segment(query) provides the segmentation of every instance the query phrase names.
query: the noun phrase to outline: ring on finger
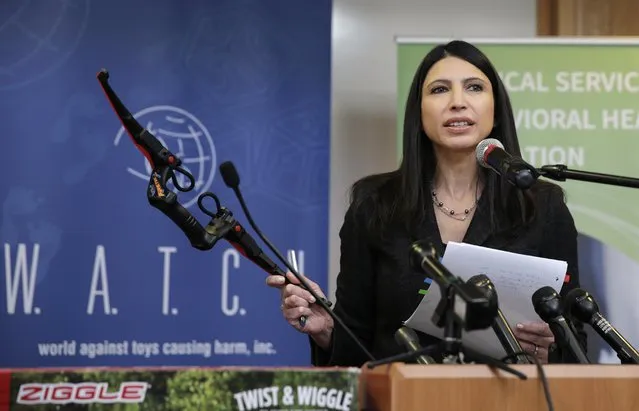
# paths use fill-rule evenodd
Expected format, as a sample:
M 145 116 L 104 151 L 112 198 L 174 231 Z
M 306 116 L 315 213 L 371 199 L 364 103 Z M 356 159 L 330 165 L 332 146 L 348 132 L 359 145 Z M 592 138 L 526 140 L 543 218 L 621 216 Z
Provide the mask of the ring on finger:
M 534 350 L 533 355 L 537 356 L 535 355 L 537 355 L 539 350 L 539 346 L 536 344 L 534 344 Z

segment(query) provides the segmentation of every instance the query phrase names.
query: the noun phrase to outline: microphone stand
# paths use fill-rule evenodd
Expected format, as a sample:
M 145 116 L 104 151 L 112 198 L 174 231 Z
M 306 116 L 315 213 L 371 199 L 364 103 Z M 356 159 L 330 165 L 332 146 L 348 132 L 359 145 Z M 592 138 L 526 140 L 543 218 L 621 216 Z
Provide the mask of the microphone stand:
M 460 363 L 460 354 L 462 346 L 462 325 L 459 320 L 459 316 L 455 314 L 455 309 L 456 291 L 454 287 L 449 286 L 445 289 L 446 293 L 442 297 L 438 305 L 435 310 L 435 315 L 439 315 L 440 321 L 444 323 L 443 356 L 443 363 L 451 364 Z
M 546 165 L 537 169 L 541 176 L 557 181 L 565 181 L 568 179 L 624 187 L 635 188 L 639 188 L 639 179 L 630 177 L 607 174 L 569 169 L 566 165 L 560 164 L 553 165 Z
M 408 361 L 416 358 L 421 355 L 429 355 L 441 348 L 443 352 L 443 364 L 463 364 L 463 354 L 465 353 L 474 358 L 479 362 L 498 369 L 511 373 L 521 379 L 527 379 L 526 375 L 512 368 L 505 363 L 494 358 L 463 347 L 462 340 L 462 335 L 463 325 L 459 316 L 455 311 L 455 306 L 457 295 L 456 287 L 452 284 L 443 288 L 442 296 L 435 310 L 433 317 L 438 318 L 437 325 L 444 328 L 444 337 L 442 342 L 422 348 L 418 350 L 387 357 L 382 359 L 368 362 L 367 367 L 371 369 L 377 366 L 402 361 Z

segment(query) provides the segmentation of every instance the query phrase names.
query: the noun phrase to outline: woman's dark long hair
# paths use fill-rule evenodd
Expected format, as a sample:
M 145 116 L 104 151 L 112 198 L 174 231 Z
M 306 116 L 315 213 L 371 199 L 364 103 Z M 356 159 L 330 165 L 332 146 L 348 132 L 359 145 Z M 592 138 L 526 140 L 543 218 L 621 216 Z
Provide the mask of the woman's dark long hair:
M 494 95 L 494 127 L 489 137 L 497 139 L 502 143 L 506 151 L 517 156 L 521 155 L 511 104 L 506 89 L 489 59 L 478 48 L 466 42 L 457 40 L 435 47 L 424 57 L 415 74 L 411 85 L 406 104 L 403 128 L 403 157 L 399 168 L 392 172 L 365 177 L 354 184 L 352 188 L 352 200 L 354 209 L 365 203 L 371 208 L 372 215 L 368 214 L 369 229 L 382 229 L 392 222 L 401 224 L 410 231 L 424 222 L 429 212 L 428 207 L 433 207 L 429 188 L 435 172 L 436 162 L 432 141 L 425 134 L 421 117 L 421 106 L 423 83 L 431 67 L 440 60 L 449 56 L 461 58 L 481 70 L 490 80 Z M 512 186 L 492 171 L 482 169 L 482 176 L 485 186 L 482 196 L 487 194 L 493 232 L 505 230 L 512 232 L 527 225 L 534 219 L 535 211 L 532 189 L 524 192 Z

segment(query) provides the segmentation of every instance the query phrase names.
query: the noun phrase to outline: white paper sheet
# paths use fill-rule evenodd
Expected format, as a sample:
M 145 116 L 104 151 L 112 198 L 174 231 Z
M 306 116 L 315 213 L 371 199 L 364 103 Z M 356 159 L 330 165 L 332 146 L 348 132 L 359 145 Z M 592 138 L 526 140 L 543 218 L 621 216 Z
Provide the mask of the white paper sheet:
M 567 270 L 567 262 L 525 255 L 462 243 L 449 242 L 441 262 L 451 273 L 466 281 L 476 274 L 486 274 L 493 283 L 498 295 L 499 307 L 513 330 L 518 322 L 541 321 L 534 310 L 531 300 L 532 294 L 541 287 L 549 286 L 560 292 Z M 432 320 L 432 316 L 441 296 L 439 286 L 433 281 L 428 291 L 413 314 L 404 324 L 409 327 L 443 339 L 443 328 L 436 327 Z M 491 327 L 483 330 L 463 331 L 462 345 L 495 358 L 502 358 L 507 355 Z

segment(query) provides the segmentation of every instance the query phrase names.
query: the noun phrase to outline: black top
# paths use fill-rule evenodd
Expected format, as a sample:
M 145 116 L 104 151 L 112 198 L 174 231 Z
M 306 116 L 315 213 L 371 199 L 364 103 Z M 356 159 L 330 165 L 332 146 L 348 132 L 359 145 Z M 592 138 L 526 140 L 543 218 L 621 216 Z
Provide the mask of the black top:
M 377 359 L 405 352 L 405 348 L 395 343 L 394 334 L 416 309 L 422 298 L 417 291 L 424 286 L 424 275 L 413 270 L 409 265 L 409 247 L 414 241 L 423 240 L 430 241 L 442 256 L 446 245 L 442 243 L 435 215 L 435 211 L 431 206 L 426 224 L 412 236 L 399 227 L 388 232 L 384 239 L 371 235 L 366 228 L 367 215 L 371 207 L 360 207 L 356 216 L 351 205 L 347 211 L 340 233 L 341 245 L 340 272 L 337 278 L 336 301 L 334 311 Z M 563 193 L 558 187 L 539 191 L 536 198 L 537 218 L 527 230 L 514 238 L 498 237 L 490 233 L 491 222 L 487 196 L 481 196 L 477 208 L 462 242 L 518 253 L 566 261 L 568 266 L 569 281 L 563 285 L 561 292 L 562 297 L 571 289 L 579 286 L 577 243 L 577 231 L 572 217 L 563 199 Z M 317 347 L 311 338 L 313 364 L 319 366 L 362 366 L 368 359 L 339 324 L 335 324 L 331 350 L 327 352 Z M 439 339 L 417 331 L 422 347 L 437 343 Z M 569 357 L 557 350 L 550 355 L 549 362 L 572 362 Z M 584 349 L 586 345 L 586 335 L 581 324 L 574 323 Z

